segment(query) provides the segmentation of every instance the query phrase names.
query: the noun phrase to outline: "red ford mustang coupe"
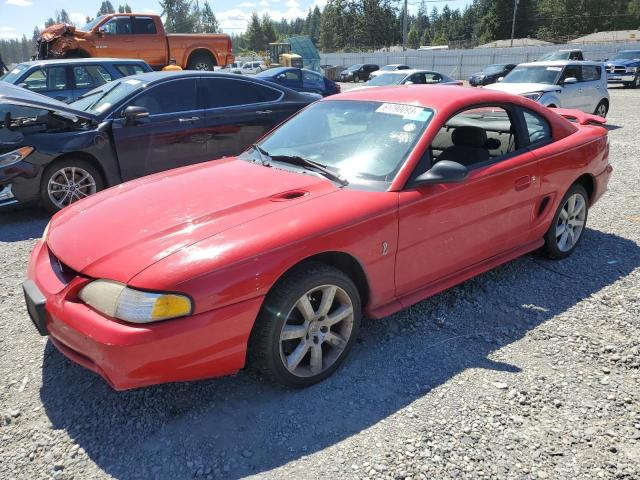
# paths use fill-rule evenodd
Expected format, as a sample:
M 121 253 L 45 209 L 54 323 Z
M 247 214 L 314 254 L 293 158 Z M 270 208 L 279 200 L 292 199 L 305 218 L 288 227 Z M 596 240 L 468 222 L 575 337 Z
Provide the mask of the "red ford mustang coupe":
M 551 258 L 564 258 L 576 248 L 584 231 L 588 210 L 606 190 L 610 174 L 608 138 L 600 118 L 580 112 L 560 112 L 574 121 L 524 98 L 503 93 L 450 86 L 434 87 L 404 86 L 348 92 L 314 103 L 239 156 L 173 170 L 120 185 L 78 202 L 55 215 L 32 254 L 24 287 L 28 310 L 36 326 L 65 356 L 99 374 L 117 390 L 167 382 L 208 378 L 237 372 L 248 362 L 276 381 L 295 388 L 312 384 L 330 375 L 343 361 L 358 334 L 362 314 L 381 318 L 521 255 L 542 248 Z

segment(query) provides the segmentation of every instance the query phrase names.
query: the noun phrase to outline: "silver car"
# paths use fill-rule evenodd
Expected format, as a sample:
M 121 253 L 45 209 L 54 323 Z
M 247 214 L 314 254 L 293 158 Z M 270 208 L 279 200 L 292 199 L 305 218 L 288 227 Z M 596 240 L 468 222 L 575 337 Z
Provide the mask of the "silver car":
M 435 71 L 425 70 L 412 69 L 408 70 L 400 70 L 384 72 L 370 79 L 365 85 L 365 87 L 384 86 L 418 84 L 440 84 L 463 85 L 463 83 L 448 76 Z

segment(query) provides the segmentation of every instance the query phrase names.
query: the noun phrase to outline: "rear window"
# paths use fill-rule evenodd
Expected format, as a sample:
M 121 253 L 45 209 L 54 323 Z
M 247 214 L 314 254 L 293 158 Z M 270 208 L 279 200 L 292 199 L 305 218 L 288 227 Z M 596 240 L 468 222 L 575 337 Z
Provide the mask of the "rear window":
M 139 65 L 133 64 L 119 64 L 114 67 L 124 76 L 128 76 L 148 72 Z
M 133 17 L 133 34 L 157 34 L 155 23 L 152 18 L 148 17 Z
M 205 96 L 206 100 L 206 108 L 222 108 L 226 107 L 248 105 L 258 103 L 268 102 L 278 100 L 282 95 L 281 91 L 249 81 L 217 78 L 204 80 L 206 92 Z
M 596 66 L 587 65 L 582 67 L 582 73 L 583 81 L 597 81 L 601 79 L 602 71 L 602 67 Z

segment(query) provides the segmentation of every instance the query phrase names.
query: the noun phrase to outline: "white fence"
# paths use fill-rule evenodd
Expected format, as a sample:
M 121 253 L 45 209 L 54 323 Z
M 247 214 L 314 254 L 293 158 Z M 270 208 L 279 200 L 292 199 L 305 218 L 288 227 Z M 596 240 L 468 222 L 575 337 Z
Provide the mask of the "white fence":
M 559 45 L 535 47 L 528 47 L 469 49 L 434 51 L 409 50 L 402 52 L 374 52 L 321 54 L 321 65 L 338 65 L 346 67 L 354 64 L 367 63 L 382 65 L 395 64 L 406 64 L 414 68 L 430 69 L 449 75 L 457 79 L 465 79 L 490 64 L 497 63 L 522 63 L 535 60 L 546 53 L 561 49 L 570 49 L 581 48 L 587 60 L 603 60 L 612 57 L 618 50 L 627 49 L 640 49 L 640 41 L 627 42 L 580 45 Z

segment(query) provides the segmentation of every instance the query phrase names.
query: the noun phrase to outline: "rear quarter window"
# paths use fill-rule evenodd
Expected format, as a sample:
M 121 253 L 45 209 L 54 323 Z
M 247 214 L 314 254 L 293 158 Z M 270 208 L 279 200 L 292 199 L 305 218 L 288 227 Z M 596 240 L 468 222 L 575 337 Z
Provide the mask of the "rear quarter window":
M 148 72 L 139 65 L 131 64 L 119 64 L 114 67 L 120 72 L 122 76 L 128 76 Z

